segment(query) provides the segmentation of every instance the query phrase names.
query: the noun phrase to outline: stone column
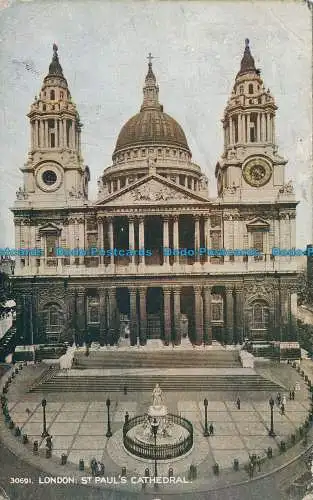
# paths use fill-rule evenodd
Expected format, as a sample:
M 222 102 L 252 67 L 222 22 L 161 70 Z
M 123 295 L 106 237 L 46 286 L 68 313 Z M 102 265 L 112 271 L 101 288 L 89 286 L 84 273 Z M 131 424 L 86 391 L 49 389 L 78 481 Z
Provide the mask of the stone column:
M 233 122 L 232 117 L 229 118 L 229 122 L 230 138 L 230 145 L 232 145 L 234 141 L 233 140 Z
M 248 113 L 246 117 L 247 119 L 247 130 L 246 128 L 247 132 L 246 132 L 247 134 L 247 143 L 250 143 L 251 142 L 250 137 L 250 113 Z
M 67 339 L 69 342 L 77 340 L 76 327 L 77 316 L 76 313 L 76 293 L 75 289 L 69 289 L 67 293 L 67 329 L 66 336 L 67 334 Z
M 171 340 L 171 289 L 166 287 L 163 287 L 164 309 L 164 341 L 165 345 L 169 344 Z
M 263 111 L 261 114 L 261 141 L 264 142 L 266 141 L 266 119 L 265 114 Z
M 129 216 L 128 218 L 129 232 L 129 248 L 130 250 L 134 250 L 135 248 L 135 233 L 134 222 L 134 218 L 133 216 Z M 130 263 L 133 264 L 134 262 L 134 255 L 130 256 Z
M 114 247 L 114 224 L 113 226 L 114 222 L 113 217 L 109 217 L 107 218 L 108 222 L 108 234 L 109 244 L 109 248 L 113 251 Z M 114 257 L 113 253 L 112 254 L 110 257 L 110 266 L 113 266 L 114 264 Z
M 64 147 L 64 142 L 63 125 L 63 121 L 61 120 L 59 120 L 59 147 Z
M 98 217 L 97 219 L 98 231 L 98 250 L 102 250 L 104 247 L 104 234 L 103 223 L 103 219 L 102 217 Z M 102 267 L 104 264 L 104 257 L 105 256 L 101 255 L 99 257 L 99 263 Z
M 242 131 L 242 115 L 240 112 L 238 115 L 238 142 L 241 144 L 243 142 L 242 137 L 243 136 Z
M 145 245 L 144 230 L 144 216 L 140 216 L 139 219 L 139 249 L 144 249 Z M 140 257 L 139 258 L 139 262 L 145 265 L 145 257 L 144 255 Z
M 204 218 L 204 246 L 207 250 L 209 247 L 209 219 L 208 215 L 205 215 Z M 204 261 L 206 262 L 208 261 L 208 257 L 207 253 L 204 257 Z
M 257 123 L 256 138 L 257 142 L 260 142 L 261 140 L 261 116 L 259 112 L 257 115 Z
M 44 146 L 44 122 L 41 120 L 40 119 L 38 126 L 39 124 L 39 142 L 38 146 L 41 148 L 45 147 Z
M 176 215 L 173 218 L 173 245 L 174 249 L 178 249 L 179 247 L 179 217 L 180 216 Z M 179 261 L 179 257 L 178 256 L 174 256 L 174 258 L 173 262 L 176 263 Z
M 35 125 L 33 141 L 33 148 L 37 148 L 39 147 L 38 140 L 38 130 L 39 132 L 38 125 L 38 120 L 35 120 Z
M 66 148 L 68 147 L 67 140 L 67 121 L 65 118 L 63 121 L 63 147 Z
M 146 298 L 147 288 L 139 288 L 140 313 L 140 333 L 139 337 L 140 341 L 140 345 L 145 345 L 147 342 L 147 325 L 146 304 Z
M 180 288 L 175 287 L 173 291 L 174 297 L 174 326 L 175 340 L 175 344 L 177 345 L 181 344 L 181 327 L 180 323 L 181 317 L 181 292 Z
M 84 250 L 85 248 L 85 228 L 84 219 L 82 218 L 78 220 L 79 224 L 79 248 Z M 79 256 L 79 265 L 84 265 L 85 260 L 84 256 Z
M 116 288 L 108 288 L 108 300 L 107 305 L 108 307 L 107 311 L 108 325 L 108 340 L 111 346 L 118 342 L 118 336 L 117 332 L 119 331 L 118 323 L 118 314 L 116 300 Z
M 100 327 L 99 337 L 100 345 L 102 346 L 107 345 L 107 326 L 106 305 L 106 299 L 107 289 L 105 288 L 100 287 L 99 289 L 98 287 L 99 301 L 99 315 L 100 323 L 99 327 Z
M 129 287 L 130 309 L 130 341 L 131 345 L 137 345 L 138 329 L 137 306 L 137 289 L 133 287 Z
M 47 148 L 48 148 L 49 144 L 48 137 L 48 120 L 44 120 L 44 133 L 45 139 L 44 143 L 45 141 L 44 147 Z
M 266 138 L 266 142 L 270 142 L 270 114 L 268 113 L 266 113 L 266 125 L 267 129 Z
M 236 285 L 235 296 L 235 314 L 236 328 L 235 339 L 236 343 L 243 343 L 244 337 L 244 302 L 244 295 L 243 297 L 244 292 L 243 287 L 237 287 Z
M 199 215 L 195 215 L 194 217 L 195 225 L 195 250 L 198 251 L 200 247 L 200 219 Z M 195 256 L 195 261 L 198 262 L 199 260 L 199 255 L 197 252 Z
M 203 333 L 203 338 L 205 345 L 212 344 L 212 335 L 211 312 L 211 287 L 207 286 L 205 286 L 203 290 L 203 310 L 204 308 L 203 315 L 204 324 Z
M 231 288 L 226 288 L 226 336 L 227 344 L 232 344 L 234 339 L 234 333 L 233 335 L 234 325 L 234 312 L 233 293 L 233 289 Z
M 203 342 L 203 311 L 202 294 L 201 296 L 202 291 L 202 287 L 197 285 L 197 286 L 192 287 L 194 288 L 194 292 L 195 314 L 195 341 L 196 345 L 201 345 Z
M 169 246 L 169 219 L 167 215 L 163 216 L 163 246 L 164 248 L 168 248 Z M 169 264 L 169 257 L 168 255 L 164 255 L 163 259 L 163 265 L 168 266 Z
M 81 287 L 77 289 L 76 304 L 76 319 L 77 317 L 76 324 L 77 342 L 80 346 L 84 343 L 86 334 L 86 314 L 85 293 L 85 289 Z

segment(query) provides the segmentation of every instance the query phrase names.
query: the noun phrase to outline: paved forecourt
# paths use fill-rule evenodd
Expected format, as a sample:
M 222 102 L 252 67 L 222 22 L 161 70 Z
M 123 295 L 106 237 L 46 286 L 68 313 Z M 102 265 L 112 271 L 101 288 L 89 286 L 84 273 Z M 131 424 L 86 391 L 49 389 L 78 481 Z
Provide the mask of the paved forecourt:
M 232 468 L 234 459 L 238 459 L 241 464 L 248 462 L 250 454 L 255 453 L 265 458 L 267 447 L 272 446 L 274 454 L 278 449 L 278 444 L 296 431 L 306 418 L 310 403 L 307 397 L 307 392 L 301 386 L 301 391 L 296 394 L 296 401 L 287 401 L 285 415 L 281 415 L 277 406 L 274 407 L 274 423 L 276 435 L 274 439 L 268 436 L 270 415 L 268 399 L 269 395 L 264 394 L 253 400 L 253 394 L 242 395 L 241 409 L 236 408 L 235 399 L 228 394 L 217 394 L 171 393 L 169 398 L 165 393 L 166 403 L 171 413 L 176 413 L 190 420 L 194 427 L 194 448 L 188 456 L 170 463 L 159 463 L 159 473 L 167 475 L 169 466 L 173 466 L 175 474 L 186 473 L 192 463 L 198 466 L 199 473 L 212 474 L 212 466 L 216 461 L 222 469 Z M 122 442 L 122 428 L 126 410 L 130 417 L 146 413 L 152 395 L 145 393 L 134 393 L 118 398 L 118 394 L 93 394 L 97 401 L 79 401 L 79 394 L 75 395 L 75 400 L 65 402 L 57 399 L 58 395 L 47 395 L 46 417 L 48 433 L 53 437 L 53 454 L 60 457 L 64 453 L 68 456 L 68 460 L 77 466 L 81 458 L 89 465 L 90 459 L 95 458 L 105 464 L 107 473 L 118 474 L 125 465 L 128 471 L 142 474 L 148 464 L 128 455 L 124 449 Z M 20 426 L 23 434 L 27 434 L 31 441 L 38 440 L 41 448 L 45 448 L 45 441 L 41 437 L 43 417 L 40 394 L 23 396 L 21 401 L 9 400 L 9 410 L 14 422 Z M 208 396 L 208 424 L 213 423 L 214 435 L 207 438 L 203 437 L 204 415 L 203 398 Z M 113 435 L 110 439 L 106 438 L 107 424 L 107 410 L 105 401 L 107 397 L 111 398 L 110 416 Z

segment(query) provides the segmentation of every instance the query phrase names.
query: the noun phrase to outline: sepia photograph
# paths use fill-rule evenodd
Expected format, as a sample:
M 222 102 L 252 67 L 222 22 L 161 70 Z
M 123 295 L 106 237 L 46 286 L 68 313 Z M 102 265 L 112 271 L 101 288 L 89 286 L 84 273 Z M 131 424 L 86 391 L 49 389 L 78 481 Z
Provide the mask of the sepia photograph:
M 313 179 L 312 175 L 313 5 L 312 0 L 202 0 L 196 1 L 0 0 L 0 209 L 0 500 L 176 499 L 197 500 L 313 500 Z

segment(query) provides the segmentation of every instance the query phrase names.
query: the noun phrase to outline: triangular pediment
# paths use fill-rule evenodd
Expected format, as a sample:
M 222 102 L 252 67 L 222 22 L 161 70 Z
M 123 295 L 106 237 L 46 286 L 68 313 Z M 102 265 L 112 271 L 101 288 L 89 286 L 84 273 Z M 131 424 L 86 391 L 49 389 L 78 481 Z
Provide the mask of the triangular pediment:
M 247 222 L 247 229 L 251 231 L 258 231 L 256 230 L 264 231 L 269 230 L 270 226 L 268 222 L 264 219 L 260 217 L 257 217 L 251 220 L 252 221 Z
M 208 203 L 208 199 L 168 180 L 156 174 L 152 174 L 143 178 L 119 191 L 108 195 L 105 199 L 100 202 L 97 202 L 97 205 L 116 205 L 120 206 L 139 205 L 158 205 L 162 204 L 165 205 L 181 203 L 183 204 Z
M 46 233 L 44 234 L 51 233 L 60 233 L 61 231 L 61 230 L 58 226 L 53 223 L 47 223 L 39 228 L 39 233 Z

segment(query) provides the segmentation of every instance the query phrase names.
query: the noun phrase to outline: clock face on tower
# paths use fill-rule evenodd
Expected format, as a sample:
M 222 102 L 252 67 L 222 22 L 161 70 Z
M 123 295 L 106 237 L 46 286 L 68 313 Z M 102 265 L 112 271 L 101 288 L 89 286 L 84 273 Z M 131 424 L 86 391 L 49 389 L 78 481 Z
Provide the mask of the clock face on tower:
M 272 171 L 271 167 L 268 162 L 260 158 L 255 158 L 250 160 L 244 165 L 243 170 L 243 176 L 246 182 L 253 187 L 259 187 L 263 186 L 268 183 L 272 175 Z
M 37 169 L 36 174 L 36 182 L 39 188 L 43 191 L 48 192 L 52 192 L 57 190 L 60 186 L 62 182 L 63 178 L 63 174 L 62 170 L 59 165 L 53 162 L 45 162 Z

